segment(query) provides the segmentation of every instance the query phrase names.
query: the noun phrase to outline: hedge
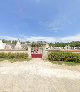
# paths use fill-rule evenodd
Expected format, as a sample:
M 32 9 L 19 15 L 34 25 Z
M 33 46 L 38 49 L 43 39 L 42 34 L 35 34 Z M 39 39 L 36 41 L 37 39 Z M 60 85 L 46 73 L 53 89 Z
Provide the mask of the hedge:
M 28 54 L 26 53 L 0 53 L 0 58 L 9 59 L 27 59 L 28 58 Z
M 72 62 L 80 63 L 80 54 L 78 53 L 65 52 L 52 52 L 48 54 L 48 60 L 51 61 L 59 61 Z

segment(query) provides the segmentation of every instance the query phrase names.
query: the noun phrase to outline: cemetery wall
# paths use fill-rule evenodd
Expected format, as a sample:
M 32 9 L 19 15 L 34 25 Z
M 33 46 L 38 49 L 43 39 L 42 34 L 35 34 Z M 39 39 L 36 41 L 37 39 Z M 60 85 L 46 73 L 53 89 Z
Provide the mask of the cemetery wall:
M 1 52 L 6 53 L 28 53 L 28 51 L 24 50 L 0 50 L 0 53 L 3 53 Z

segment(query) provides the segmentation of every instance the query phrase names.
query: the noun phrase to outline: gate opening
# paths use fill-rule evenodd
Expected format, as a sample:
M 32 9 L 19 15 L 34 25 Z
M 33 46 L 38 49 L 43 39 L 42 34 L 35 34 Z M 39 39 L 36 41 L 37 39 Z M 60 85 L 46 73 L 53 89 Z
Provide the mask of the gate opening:
M 32 47 L 31 54 L 32 58 L 42 58 L 42 54 L 43 50 L 42 47 L 34 46 L 36 47 Z

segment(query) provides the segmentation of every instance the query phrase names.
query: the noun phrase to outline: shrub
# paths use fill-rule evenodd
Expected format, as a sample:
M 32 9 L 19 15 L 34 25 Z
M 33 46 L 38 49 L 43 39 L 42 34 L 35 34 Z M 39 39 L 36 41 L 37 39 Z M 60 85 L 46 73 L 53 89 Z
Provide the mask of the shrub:
M 0 53 L 0 58 L 9 59 L 28 59 L 28 54 L 26 53 Z
M 50 54 L 49 52 L 48 59 L 50 61 L 59 61 L 72 62 L 78 62 L 76 63 L 80 62 L 80 54 L 78 53 L 79 54 L 75 53 L 63 52 L 51 52 Z

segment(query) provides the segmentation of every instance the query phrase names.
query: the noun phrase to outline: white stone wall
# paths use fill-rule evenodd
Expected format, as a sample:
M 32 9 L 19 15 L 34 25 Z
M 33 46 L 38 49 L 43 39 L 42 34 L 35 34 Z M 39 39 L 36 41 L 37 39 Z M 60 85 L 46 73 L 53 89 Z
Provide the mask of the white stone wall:
M 5 45 L 2 41 L 1 39 L 0 41 L 0 49 L 5 49 Z

